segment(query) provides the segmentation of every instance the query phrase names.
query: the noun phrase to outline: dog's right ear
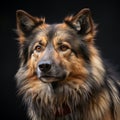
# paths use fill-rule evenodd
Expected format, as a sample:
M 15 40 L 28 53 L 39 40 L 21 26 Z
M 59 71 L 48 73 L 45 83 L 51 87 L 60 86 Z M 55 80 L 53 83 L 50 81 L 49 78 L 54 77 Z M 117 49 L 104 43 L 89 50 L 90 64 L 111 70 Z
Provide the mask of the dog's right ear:
M 41 18 L 34 17 L 29 14 L 26 12 L 22 10 L 17 10 L 16 12 L 17 26 L 17 30 L 19 35 L 26 35 L 30 33 L 35 27 L 41 24 L 45 23 L 45 19 L 43 18 L 39 19 Z

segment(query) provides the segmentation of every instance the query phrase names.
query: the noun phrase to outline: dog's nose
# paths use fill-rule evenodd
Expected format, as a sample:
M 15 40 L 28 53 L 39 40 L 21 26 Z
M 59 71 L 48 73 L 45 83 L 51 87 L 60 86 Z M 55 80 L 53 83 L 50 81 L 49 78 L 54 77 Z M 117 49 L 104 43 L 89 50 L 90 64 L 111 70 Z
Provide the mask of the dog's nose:
M 51 68 L 51 64 L 48 60 L 47 62 L 40 62 L 39 65 L 39 69 L 43 72 L 48 72 Z

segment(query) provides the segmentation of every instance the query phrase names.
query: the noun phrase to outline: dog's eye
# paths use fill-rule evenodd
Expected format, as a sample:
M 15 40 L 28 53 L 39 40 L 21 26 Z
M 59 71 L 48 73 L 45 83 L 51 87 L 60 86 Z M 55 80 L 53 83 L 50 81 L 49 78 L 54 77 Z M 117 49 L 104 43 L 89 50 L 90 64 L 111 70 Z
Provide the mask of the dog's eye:
M 43 47 L 39 45 L 35 47 L 35 50 L 38 52 L 40 52 L 42 48 Z
M 66 45 L 61 45 L 60 48 L 61 51 L 65 51 L 69 49 L 70 48 Z

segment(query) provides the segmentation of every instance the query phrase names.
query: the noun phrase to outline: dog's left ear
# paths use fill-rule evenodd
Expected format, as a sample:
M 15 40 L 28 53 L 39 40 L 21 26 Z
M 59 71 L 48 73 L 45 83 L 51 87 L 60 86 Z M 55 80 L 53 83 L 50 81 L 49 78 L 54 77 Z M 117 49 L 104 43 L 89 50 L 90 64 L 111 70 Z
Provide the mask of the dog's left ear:
M 82 35 L 86 35 L 86 34 L 90 33 L 94 34 L 94 28 L 95 28 L 91 15 L 90 9 L 86 8 L 83 9 L 75 15 L 71 17 L 66 17 L 64 21 L 65 21 L 65 23 L 69 25 L 71 27 L 75 29 L 78 33 Z

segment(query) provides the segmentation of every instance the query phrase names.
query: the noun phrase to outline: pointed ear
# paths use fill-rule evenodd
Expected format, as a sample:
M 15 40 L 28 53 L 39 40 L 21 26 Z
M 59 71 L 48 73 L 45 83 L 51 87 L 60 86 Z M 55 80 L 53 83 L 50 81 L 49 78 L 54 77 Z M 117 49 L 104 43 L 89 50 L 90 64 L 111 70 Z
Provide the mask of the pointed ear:
M 40 19 L 32 16 L 26 12 L 22 10 L 17 10 L 16 13 L 17 24 L 17 28 L 18 32 L 24 35 L 26 35 L 38 25 L 39 25 L 45 22 L 45 19 Z
M 90 33 L 94 33 L 94 29 L 95 27 L 92 19 L 90 10 L 87 8 L 82 9 L 79 13 L 78 13 L 74 16 L 70 17 L 66 17 L 65 19 L 65 23 L 66 23 L 77 31 L 79 34 L 84 35 Z

